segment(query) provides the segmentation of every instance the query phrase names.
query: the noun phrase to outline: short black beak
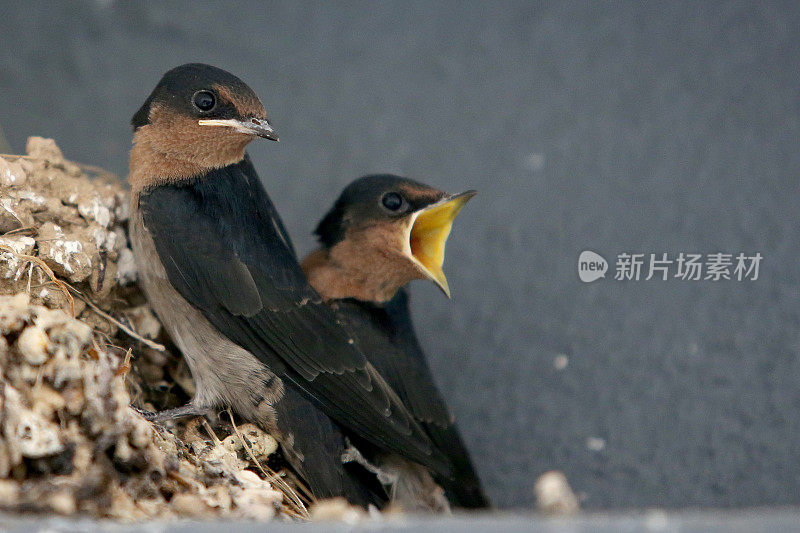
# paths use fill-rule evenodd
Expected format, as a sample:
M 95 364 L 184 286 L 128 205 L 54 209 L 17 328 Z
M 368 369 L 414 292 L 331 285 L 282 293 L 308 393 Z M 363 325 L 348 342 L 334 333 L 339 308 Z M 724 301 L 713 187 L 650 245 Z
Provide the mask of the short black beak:
M 279 141 L 279 137 L 267 120 L 252 118 L 248 121 L 244 122 L 244 126 L 258 136 L 273 141 Z

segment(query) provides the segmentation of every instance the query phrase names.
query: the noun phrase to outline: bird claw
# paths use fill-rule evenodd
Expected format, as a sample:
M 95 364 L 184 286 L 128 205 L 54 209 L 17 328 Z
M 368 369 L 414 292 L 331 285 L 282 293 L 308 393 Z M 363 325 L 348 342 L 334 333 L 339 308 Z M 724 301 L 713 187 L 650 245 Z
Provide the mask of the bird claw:
M 148 411 L 140 408 L 133 405 L 128 406 L 143 418 L 149 421 L 151 421 L 159 412 Z
M 198 408 L 194 403 L 190 403 L 177 408 L 160 411 L 147 411 L 131 405 L 131 408 L 148 421 L 159 424 L 189 416 L 200 416 L 205 414 L 205 409 Z

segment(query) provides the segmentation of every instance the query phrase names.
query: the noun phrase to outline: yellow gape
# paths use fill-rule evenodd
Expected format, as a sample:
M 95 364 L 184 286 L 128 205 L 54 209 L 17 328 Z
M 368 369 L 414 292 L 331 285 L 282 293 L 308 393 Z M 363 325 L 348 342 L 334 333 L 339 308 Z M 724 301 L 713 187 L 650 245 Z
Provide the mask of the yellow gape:
M 463 206 L 475 195 L 477 191 L 468 191 L 463 193 L 446 198 L 418 212 L 412 223 L 409 235 L 409 245 L 411 257 L 422 269 L 441 289 L 450 298 L 450 292 L 447 280 L 442 269 L 444 258 L 446 242 L 451 231 L 453 221 Z

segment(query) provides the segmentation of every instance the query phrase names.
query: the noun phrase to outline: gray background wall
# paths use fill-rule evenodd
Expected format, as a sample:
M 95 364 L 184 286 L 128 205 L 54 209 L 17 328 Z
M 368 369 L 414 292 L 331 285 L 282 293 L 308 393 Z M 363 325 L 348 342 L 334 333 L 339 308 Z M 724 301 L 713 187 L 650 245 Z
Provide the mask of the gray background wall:
M 530 506 L 534 478 L 547 469 L 563 469 L 587 507 L 750 505 L 800 503 L 800 335 L 797 202 L 800 189 L 800 8 L 794 2 L 532 3 L 270 3 L 241 1 L 206 7 L 203 2 L 3 2 L 0 20 L 0 122 L 13 149 L 20 151 L 28 134 L 54 137 L 69 158 L 101 165 L 125 175 L 130 139 L 129 119 L 165 69 L 189 61 L 206 61 L 241 75 L 262 97 L 283 142 L 253 144 L 251 154 L 301 251 L 312 249 L 311 227 L 343 186 L 360 174 L 389 171 L 411 176 L 454 192 L 474 187 L 481 191 L 456 222 L 446 264 L 454 299 L 447 302 L 430 283 L 414 285 L 415 317 L 438 379 L 457 416 L 493 499 L 501 506 Z M 758 282 L 601 281 L 588 285 L 577 280 L 577 256 L 588 247 L 613 260 L 618 252 L 761 252 L 764 257 Z M 556 369 L 557 356 L 567 355 L 567 367 Z

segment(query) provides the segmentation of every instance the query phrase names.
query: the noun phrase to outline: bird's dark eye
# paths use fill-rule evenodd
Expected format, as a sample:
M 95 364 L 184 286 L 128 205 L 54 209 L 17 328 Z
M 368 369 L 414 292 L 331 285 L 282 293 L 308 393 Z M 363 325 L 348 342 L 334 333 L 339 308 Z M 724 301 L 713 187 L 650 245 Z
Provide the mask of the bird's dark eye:
M 195 93 L 192 99 L 193 104 L 200 110 L 204 112 L 208 112 L 214 108 L 216 104 L 216 99 L 213 93 L 209 91 L 202 90 Z
M 402 196 L 395 192 L 391 192 L 384 194 L 381 200 L 383 206 L 387 209 L 391 211 L 397 211 L 401 209 L 404 204 L 404 200 Z

